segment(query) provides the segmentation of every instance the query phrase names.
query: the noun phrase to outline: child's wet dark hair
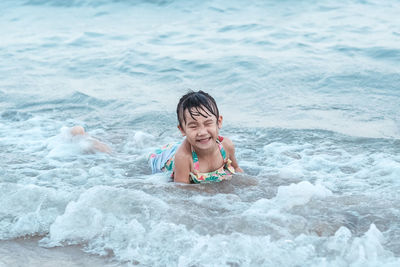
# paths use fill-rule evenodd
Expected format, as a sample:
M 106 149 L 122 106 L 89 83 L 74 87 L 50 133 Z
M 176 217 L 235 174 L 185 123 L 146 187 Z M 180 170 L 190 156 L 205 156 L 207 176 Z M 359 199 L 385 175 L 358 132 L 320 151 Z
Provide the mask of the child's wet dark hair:
M 184 114 L 185 110 L 188 110 L 189 114 L 195 120 L 194 116 L 198 116 L 200 115 L 204 117 L 210 116 L 212 114 L 218 119 L 219 115 L 219 111 L 216 103 L 213 97 L 201 90 L 197 92 L 190 91 L 186 94 L 182 96 L 177 106 L 177 117 L 179 122 L 179 126 L 183 128 L 183 122 L 187 122 Z

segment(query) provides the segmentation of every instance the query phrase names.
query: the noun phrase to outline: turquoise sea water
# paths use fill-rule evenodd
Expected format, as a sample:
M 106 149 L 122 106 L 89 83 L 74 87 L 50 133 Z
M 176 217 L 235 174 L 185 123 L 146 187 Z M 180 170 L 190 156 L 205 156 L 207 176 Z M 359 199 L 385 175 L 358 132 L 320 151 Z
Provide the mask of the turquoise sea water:
M 117 265 L 170 266 L 398 266 L 400 262 L 400 154 L 400 34 L 400 1 L 250 1 L 47 1 L 1 1 L 0 9 L 0 240 L 18 240 L 22 237 L 40 238 L 36 246 L 47 247 L 79 245 L 87 254 L 104 256 Z M 238 160 L 245 173 L 228 182 L 211 185 L 180 186 L 169 182 L 165 175 L 151 175 L 146 158 L 149 152 L 168 142 L 182 140 L 176 126 L 175 110 L 178 98 L 189 89 L 204 89 L 215 97 L 224 118 L 222 133 L 235 141 Z M 66 128 L 77 124 L 83 125 L 90 134 L 110 145 L 114 151 L 112 155 L 84 153 L 89 140 L 69 137 Z M 0 265 L 9 263 L 0 250 Z

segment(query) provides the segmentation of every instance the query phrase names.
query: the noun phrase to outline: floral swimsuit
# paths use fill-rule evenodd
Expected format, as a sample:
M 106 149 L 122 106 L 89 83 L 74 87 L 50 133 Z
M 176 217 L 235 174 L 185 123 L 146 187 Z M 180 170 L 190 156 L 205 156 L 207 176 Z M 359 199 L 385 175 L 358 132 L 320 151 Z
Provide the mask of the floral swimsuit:
M 190 172 L 190 181 L 193 183 L 202 183 L 219 182 L 223 180 L 229 180 L 235 172 L 234 168 L 231 165 L 232 161 L 228 158 L 227 159 L 226 153 L 221 143 L 224 137 L 218 137 L 217 143 L 221 154 L 224 160 L 224 165 L 218 169 L 214 171 L 205 173 L 200 173 L 199 161 L 196 153 L 192 148 L 192 155 L 194 168 L 195 172 Z M 152 168 L 153 173 L 161 172 L 172 171 L 171 177 L 175 176 L 174 175 L 174 159 L 175 153 L 180 144 L 169 144 L 158 150 L 154 153 L 150 155 L 150 164 Z

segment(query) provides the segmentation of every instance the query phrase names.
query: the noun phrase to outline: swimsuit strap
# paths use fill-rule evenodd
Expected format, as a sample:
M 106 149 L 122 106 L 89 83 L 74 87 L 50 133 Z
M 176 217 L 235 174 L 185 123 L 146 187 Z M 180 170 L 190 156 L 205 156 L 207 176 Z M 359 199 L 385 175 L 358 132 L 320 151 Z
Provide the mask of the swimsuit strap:
M 199 162 L 197 154 L 192 147 L 192 156 L 194 165 L 194 169 L 197 170 L 199 170 Z
M 223 147 L 221 142 L 218 140 L 217 141 L 218 145 L 222 156 L 224 160 L 224 164 L 225 163 L 227 162 L 227 158 L 226 153 Z
M 199 171 L 199 162 L 197 154 L 192 147 L 192 156 L 194 165 L 194 169 Z M 226 153 L 223 147 L 221 142 L 220 142 L 218 138 L 216 141 L 218 145 L 219 149 L 224 161 L 225 164 L 227 161 Z

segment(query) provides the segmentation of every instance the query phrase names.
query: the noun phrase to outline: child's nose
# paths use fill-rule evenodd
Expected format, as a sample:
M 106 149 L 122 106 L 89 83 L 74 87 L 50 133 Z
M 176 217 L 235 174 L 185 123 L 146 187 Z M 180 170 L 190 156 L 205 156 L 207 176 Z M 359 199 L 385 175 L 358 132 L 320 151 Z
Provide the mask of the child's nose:
M 202 126 L 199 128 L 198 135 L 202 135 L 207 133 L 206 128 L 207 127 Z

